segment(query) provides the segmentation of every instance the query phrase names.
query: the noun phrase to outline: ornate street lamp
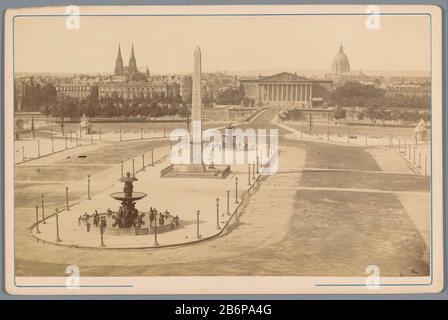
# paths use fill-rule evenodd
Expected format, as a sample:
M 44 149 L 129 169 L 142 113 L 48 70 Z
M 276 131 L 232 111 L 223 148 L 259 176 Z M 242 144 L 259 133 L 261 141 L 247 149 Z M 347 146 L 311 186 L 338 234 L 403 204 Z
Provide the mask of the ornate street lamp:
M 217 229 L 221 229 L 220 225 L 219 224 L 219 198 L 216 198 L 216 206 L 217 210 L 216 214 L 217 222 Z

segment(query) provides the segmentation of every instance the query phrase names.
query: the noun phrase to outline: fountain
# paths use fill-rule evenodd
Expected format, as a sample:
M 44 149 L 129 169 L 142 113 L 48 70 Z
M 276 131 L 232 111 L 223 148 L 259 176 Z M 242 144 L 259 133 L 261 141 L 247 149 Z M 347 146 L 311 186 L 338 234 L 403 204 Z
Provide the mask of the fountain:
M 106 213 L 100 213 L 96 212 L 91 215 L 86 213 L 78 218 L 78 223 L 81 227 L 81 224 L 85 225 L 87 232 L 90 232 L 90 225 L 97 227 L 101 226 L 101 230 L 110 235 L 146 235 L 171 231 L 179 226 L 179 217 L 171 215 L 166 209 L 165 212 L 159 212 L 155 208 L 151 208 L 148 212 L 139 212 L 136 208 L 136 202 L 146 197 L 148 194 L 141 192 L 134 192 L 133 187 L 133 182 L 138 180 L 135 176 L 131 176 L 131 172 L 127 172 L 125 177 L 118 180 L 124 183 L 123 192 L 116 192 L 109 195 L 114 199 L 122 202 L 117 212 L 108 209 Z
M 120 181 L 124 183 L 123 192 L 112 193 L 110 196 L 116 200 L 121 201 L 121 205 L 117 214 L 112 217 L 115 217 L 115 223 L 111 226 L 121 228 L 140 228 L 142 224 L 142 219 L 144 214 L 139 215 L 138 211 L 135 207 L 136 201 L 140 200 L 147 196 L 147 194 L 142 192 L 133 192 L 133 182 L 139 180 L 133 176 L 131 176 L 130 172 L 127 172 L 125 177 L 121 178 Z

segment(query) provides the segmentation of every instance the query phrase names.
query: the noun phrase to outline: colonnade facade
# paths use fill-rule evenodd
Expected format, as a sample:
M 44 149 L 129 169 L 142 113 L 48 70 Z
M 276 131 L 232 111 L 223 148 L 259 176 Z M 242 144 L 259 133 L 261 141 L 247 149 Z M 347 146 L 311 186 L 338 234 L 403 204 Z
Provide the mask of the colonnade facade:
M 269 104 L 286 104 L 295 105 L 303 107 L 311 107 L 312 103 L 312 83 L 260 83 L 259 86 L 260 93 L 259 96 L 263 101 Z

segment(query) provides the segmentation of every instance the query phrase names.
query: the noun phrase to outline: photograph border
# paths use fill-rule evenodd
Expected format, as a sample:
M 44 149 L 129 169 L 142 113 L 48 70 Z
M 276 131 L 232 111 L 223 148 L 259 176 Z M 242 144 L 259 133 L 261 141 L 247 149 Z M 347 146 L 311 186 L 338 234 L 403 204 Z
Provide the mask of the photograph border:
M 320 15 L 318 16 L 327 15 L 369 15 L 365 13 L 358 13 L 354 14 L 350 13 L 344 14 L 334 13 L 336 14 L 324 13 L 311 14 L 305 13 L 300 13 L 282 14 L 277 13 L 273 14 L 134 14 L 112 14 L 107 16 L 270 16 L 289 16 L 312 15 Z M 432 208 L 433 210 L 432 201 L 432 190 L 430 190 L 431 194 L 431 213 L 430 220 L 431 218 L 430 228 L 431 226 L 430 238 L 431 248 L 429 248 L 430 254 L 430 283 L 407 284 L 403 284 L 383 283 L 379 285 L 383 286 L 405 286 L 430 286 L 433 282 L 433 277 L 434 273 L 433 266 L 433 252 L 434 254 L 433 245 L 433 223 Z M 430 29 L 431 33 L 430 38 L 430 50 L 432 50 L 432 18 L 431 14 L 425 13 L 418 14 L 414 13 L 382 13 L 382 15 L 430 15 Z M 365 286 L 365 284 L 330 284 L 315 284 L 318 286 L 327 286 L 331 287 L 338 286 Z M 123 287 L 123 285 L 102 285 L 100 286 L 96 285 L 93 287 Z M 430 68 L 431 80 L 432 78 L 432 54 L 430 54 L 430 58 L 431 70 Z M 446 119 L 447 118 L 443 117 L 444 121 L 443 126 L 443 132 L 446 132 Z M 30 15 L 20 15 L 21 14 L 13 16 L 13 24 L 16 17 L 25 17 Z M 432 164 L 433 157 L 432 159 L 433 152 L 432 144 L 433 142 L 431 138 L 431 164 Z M 68 16 L 66 15 L 32 15 L 30 16 Z M 433 166 L 431 165 L 431 174 L 430 179 L 431 183 L 430 185 L 432 189 L 432 176 Z M 445 102 L 443 100 L 443 111 L 446 116 Z M 105 16 L 107 15 L 101 15 L 91 14 L 87 14 L 87 16 Z M 300 3 L 297 1 L 288 4 L 307 4 L 305 3 Z M 32 286 L 35 287 L 47 287 L 49 286 L 43 285 Z M 81 287 L 91 287 L 93 286 L 87 285 L 81 285 Z M 325 4 L 338 4 L 332 1 L 332 2 Z M 166 295 L 172 298 L 174 295 Z M 444 152 L 446 155 L 446 148 L 444 148 Z M 16 285 L 17 287 L 21 287 L 23 285 Z M 444 175 L 446 174 L 445 167 L 444 169 Z M 444 146 L 446 146 L 446 141 L 444 141 Z M 387 296 L 394 295 L 388 293 Z M 259 294 L 255 296 L 259 299 Z M 145 2 L 148 6 L 150 3 Z M 3 148 L 2 152 L 4 152 L 4 144 Z M 2 162 L 3 158 L 4 154 L 2 154 Z M 14 275 L 14 283 L 16 277 Z M 352 3 L 355 4 L 362 4 L 360 3 Z M 447 264 L 444 264 L 445 269 Z M 447 278 L 444 278 L 445 283 Z M 154 297 L 154 294 L 149 296 Z M 204 294 L 199 296 L 204 297 Z M 443 75 L 443 80 L 444 78 L 445 72 Z M 441 58 L 444 59 L 445 55 Z M 406 4 L 410 4 L 407 1 Z M 70 4 L 76 4 L 75 2 Z M 425 3 L 429 5 L 431 3 Z M 14 67 L 14 61 L 13 63 L 13 69 Z M 432 129 L 431 131 L 431 137 L 432 135 Z M 61 287 L 66 287 L 64 286 L 58 286 Z M 382 3 L 377 3 L 380 5 Z M 1 167 L 4 169 L 4 166 Z M 446 234 L 443 235 L 446 237 Z M 446 10 L 444 13 L 446 14 Z M 313 296 L 315 297 L 315 293 Z M 14 33 L 14 27 L 13 30 Z M 4 85 L 3 88 L 4 91 Z M 445 257 L 446 260 L 446 254 Z

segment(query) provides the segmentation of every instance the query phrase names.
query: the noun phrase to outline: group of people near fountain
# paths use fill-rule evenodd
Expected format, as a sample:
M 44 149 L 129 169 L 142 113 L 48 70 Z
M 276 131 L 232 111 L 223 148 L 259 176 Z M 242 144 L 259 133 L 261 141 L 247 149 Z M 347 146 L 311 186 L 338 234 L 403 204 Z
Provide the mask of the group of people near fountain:
M 152 226 L 157 216 L 158 216 L 158 221 L 157 221 L 160 226 L 164 225 L 170 216 L 171 218 L 170 212 L 166 209 L 165 212 L 161 212 L 159 213 L 157 209 L 150 207 L 149 213 L 149 217 L 150 225 Z M 172 218 L 172 222 L 174 223 L 176 227 L 179 225 L 179 218 L 176 214 L 176 216 Z
M 93 218 L 93 225 L 96 227 L 101 227 L 105 228 L 107 226 L 107 222 L 104 216 L 100 218 L 100 215 L 96 209 L 93 214 L 90 215 L 86 212 L 78 217 L 78 223 L 79 227 L 82 223 L 83 224 L 87 226 L 87 232 L 89 232 L 91 227 L 90 218 Z M 113 212 L 109 209 L 108 208 L 108 212 L 112 213 Z
M 79 227 L 82 224 L 86 226 L 88 232 L 90 232 L 91 225 L 97 227 L 101 227 L 101 225 L 104 229 L 107 225 L 106 217 L 99 214 L 97 210 L 96 210 L 90 215 L 86 212 L 78 217 L 78 223 Z M 179 218 L 177 215 L 173 217 L 167 209 L 165 212 L 158 212 L 158 210 L 150 206 L 149 214 L 149 218 L 150 226 L 154 226 L 154 220 L 158 217 L 157 224 L 161 226 L 168 222 L 169 218 L 171 217 L 170 223 L 174 224 L 173 227 L 179 226 Z M 108 208 L 106 214 L 110 218 L 114 212 L 109 208 Z

